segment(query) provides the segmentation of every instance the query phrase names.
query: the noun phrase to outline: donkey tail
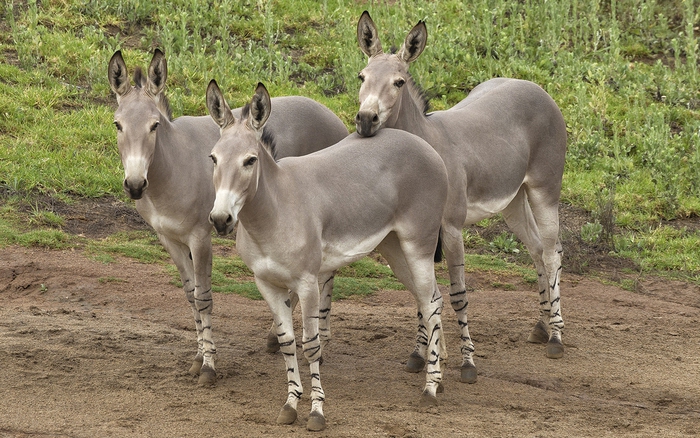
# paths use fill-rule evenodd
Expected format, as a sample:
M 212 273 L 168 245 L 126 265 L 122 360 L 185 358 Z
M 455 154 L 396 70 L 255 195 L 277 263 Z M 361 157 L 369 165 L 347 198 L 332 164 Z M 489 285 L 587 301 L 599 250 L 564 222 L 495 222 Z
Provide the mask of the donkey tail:
M 443 260 L 442 239 L 442 227 L 440 227 L 440 231 L 438 237 L 438 239 L 434 256 L 434 262 L 437 263 L 441 262 Z

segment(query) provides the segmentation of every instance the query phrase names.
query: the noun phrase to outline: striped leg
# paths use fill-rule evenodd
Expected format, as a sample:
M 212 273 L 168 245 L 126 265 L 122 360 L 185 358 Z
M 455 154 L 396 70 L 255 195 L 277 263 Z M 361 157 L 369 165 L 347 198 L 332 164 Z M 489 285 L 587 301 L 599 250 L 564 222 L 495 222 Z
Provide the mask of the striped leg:
M 437 405 L 437 400 L 436 393 L 440 391 L 441 386 L 442 374 L 440 354 L 444 347 L 441 336 L 442 336 L 441 315 L 443 303 L 441 294 L 435 282 L 432 298 L 428 301 L 423 297 L 416 296 L 420 308 L 419 313 L 422 313 L 428 335 L 426 357 L 427 358 L 426 375 L 426 384 L 423 390 L 420 401 L 421 406 L 433 406 Z
M 273 315 L 275 329 L 278 339 L 279 346 L 285 362 L 288 384 L 288 392 L 287 399 L 277 418 L 277 424 L 291 424 L 295 422 L 297 417 L 297 404 L 303 393 L 303 388 L 300 376 L 296 354 L 296 344 L 293 327 L 291 297 L 286 289 L 279 288 L 256 277 L 256 284 L 261 294 L 266 301 Z
M 199 260 L 203 258 L 205 262 L 200 262 L 195 266 L 189 247 L 163 235 L 159 235 L 159 239 L 173 260 L 180 274 L 181 280 L 187 301 L 190 303 L 196 328 L 198 349 L 189 372 L 200 377 L 199 384 L 205 384 L 214 383 L 216 375 L 213 358 L 215 353 L 214 344 L 212 340 L 210 318 L 208 322 L 207 336 L 209 348 L 205 348 L 205 333 L 203 321 L 195 299 L 196 294 L 197 272 L 202 271 L 201 275 L 206 279 L 205 283 L 210 285 L 211 265 L 211 241 L 204 238 L 198 248 Z M 205 360 L 205 353 L 208 349 L 210 356 L 203 374 L 202 371 Z
M 475 348 L 469 333 L 467 312 L 468 302 L 464 271 L 464 247 L 461 228 L 451 226 L 443 224 L 443 247 L 446 257 L 450 280 L 450 303 L 456 314 L 460 330 L 460 338 L 461 342 L 460 349 L 462 360 L 460 376 L 460 381 L 466 383 L 475 383 L 477 379 L 477 370 L 473 358 Z
M 426 382 L 421 399 L 421 405 L 437 405 L 436 393 L 441 392 L 442 368 L 442 357 L 447 355 L 442 335 L 441 315 L 443 302 L 435 277 L 432 253 L 424 254 L 421 258 L 421 252 L 418 247 L 407 242 L 401 242 L 396 234 L 390 233 L 377 248 L 381 254 L 385 257 L 396 276 L 412 293 L 417 303 L 419 324 L 418 344 L 412 355 L 417 354 L 426 366 Z M 426 248 L 421 245 L 420 249 Z
M 319 278 L 309 278 L 301 281 L 297 291 L 301 307 L 303 327 L 302 342 L 303 353 L 309 364 L 311 377 L 311 391 L 310 396 L 312 404 L 310 413 L 307 423 L 307 429 L 313 431 L 324 430 L 326 422 L 323 412 L 323 404 L 325 400 L 325 394 L 321 385 L 320 374 L 320 365 L 322 354 L 322 344 L 319 330 L 320 304 Z M 324 274 L 324 278 L 330 277 Z
M 547 356 L 551 358 L 559 358 L 563 356 L 564 350 L 560 335 L 564 325 L 561 313 L 559 284 L 561 272 L 561 256 L 562 250 L 559 238 L 558 203 L 546 204 L 542 199 L 537 190 L 531 189 L 525 195 L 525 189 L 521 188 L 517 195 L 503 212 L 504 218 L 509 227 L 525 245 L 533 260 L 538 276 L 538 286 L 540 310 L 540 319 L 527 340 L 534 343 L 547 343 Z
M 327 275 L 320 275 L 319 287 L 321 291 L 321 296 L 319 316 L 319 327 L 321 342 L 324 348 L 331 339 L 330 318 L 332 299 L 332 295 L 335 272 Z M 276 353 L 280 348 L 277 338 L 275 323 L 273 323 L 268 334 L 267 339 L 266 351 L 269 353 Z M 294 309 L 298 302 L 298 295 L 291 292 L 291 308 Z M 323 357 L 320 362 L 323 363 Z
M 212 325 L 213 301 L 211 282 L 212 256 L 210 238 L 208 234 L 205 243 L 191 244 L 192 252 L 192 256 L 195 272 L 195 289 L 194 293 L 195 305 L 201 319 L 202 339 L 201 344 L 202 348 L 203 362 L 198 382 L 201 386 L 215 383 L 216 379 L 216 374 L 214 361 L 216 353 L 216 348 L 213 340 Z
M 320 299 L 319 322 L 319 329 L 322 348 L 325 350 L 332 337 L 330 325 L 330 319 L 335 271 L 328 274 L 321 274 L 319 277 L 319 287 L 321 291 Z M 323 358 L 319 361 L 323 364 Z

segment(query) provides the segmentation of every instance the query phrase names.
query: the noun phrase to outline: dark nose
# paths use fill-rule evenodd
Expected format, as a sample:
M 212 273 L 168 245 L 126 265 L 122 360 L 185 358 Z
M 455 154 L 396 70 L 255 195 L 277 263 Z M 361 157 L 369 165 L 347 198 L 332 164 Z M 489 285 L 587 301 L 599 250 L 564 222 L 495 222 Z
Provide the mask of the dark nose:
M 233 229 L 233 218 L 231 214 L 219 213 L 210 213 L 209 217 L 209 221 L 215 228 L 218 234 L 223 236 L 229 234 Z
M 137 200 L 142 198 L 143 193 L 146 189 L 148 185 L 148 181 L 143 178 L 126 178 L 123 183 L 124 189 L 129 195 L 131 199 Z
M 362 110 L 357 113 L 355 120 L 357 133 L 363 137 L 369 137 L 374 135 L 379 128 L 379 118 L 377 113 L 373 111 L 369 110 Z

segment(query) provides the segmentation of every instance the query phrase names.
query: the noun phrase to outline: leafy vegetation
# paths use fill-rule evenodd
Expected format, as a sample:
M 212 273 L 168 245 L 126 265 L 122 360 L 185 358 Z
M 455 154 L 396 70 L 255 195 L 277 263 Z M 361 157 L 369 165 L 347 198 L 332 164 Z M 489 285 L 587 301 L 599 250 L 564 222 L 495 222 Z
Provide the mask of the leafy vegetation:
M 352 129 L 359 85 L 355 77 L 366 61 L 356 45 L 355 25 L 363 9 L 368 9 L 378 25 L 385 48 L 400 44 L 407 31 L 419 20 L 426 20 L 429 34 L 428 47 L 410 70 L 432 100 L 433 109 L 446 109 L 457 103 L 477 84 L 498 75 L 532 80 L 549 92 L 561 108 L 568 125 L 569 143 L 562 201 L 590 212 L 592 220 L 579 231 L 582 240 L 607 242 L 615 255 L 636 261 L 643 271 L 663 272 L 698 282 L 700 271 L 698 220 L 700 212 L 700 81 L 698 58 L 699 0 L 564 0 L 553 2 L 491 0 L 412 2 L 221 0 L 210 2 L 121 0 L 107 3 L 94 0 L 6 0 L 0 8 L 0 195 L 0 245 L 19 244 L 64 247 L 73 239 L 60 233 L 62 219 L 47 211 L 18 210 L 19 203 L 31 204 L 36 194 L 64 199 L 122 196 L 120 163 L 111 121 L 115 102 L 106 79 L 106 65 L 114 51 L 121 49 L 129 66 L 146 65 L 155 47 L 165 50 L 169 66 L 168 91 L 174 115 L 205 114 L 204 91 L 209 80 L 215 77 L 233 106 L 246 102 L 258 80 L 265 83 L 273 95 L 302 94 L 328 105 Z M 465 237 L 465 243 L 509 253 L 525 250 L 506 233 L 489 243 Z M 115 235 L 101 254 L 124 253 L 131 237 Z M 244 275 L 230 267 L 216 261 L 224 276 Z M 354 267 L 353 281 L 372 277 L 366 270 Z M 341 289 L 357 287 L 339 277 L 335 282 Z M 158 246 L 138 239 L 134 246 Z

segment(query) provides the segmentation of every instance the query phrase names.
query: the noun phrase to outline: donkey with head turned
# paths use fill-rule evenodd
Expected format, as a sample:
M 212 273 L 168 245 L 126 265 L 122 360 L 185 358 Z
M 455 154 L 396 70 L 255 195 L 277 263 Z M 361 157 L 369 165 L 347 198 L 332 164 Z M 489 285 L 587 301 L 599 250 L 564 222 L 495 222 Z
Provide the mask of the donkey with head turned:
M 124 188 L 131 198 L 136 200 L 136 209 L 153 228 L 178 268 L 186 297 L 191 306 L 197 330 L 198 350 L 190 372 L 199 375 L 200 384 L 213 383 L 216 378 L 214 362 L 215 346 L 212 338 L 211 317 L 212 308 L 211 275 L 212 264 L 211 225 L 207 219 L 214 202 L 215 193 L 212 181 L 213 166 L 208 156 L 219 137 L 219 127 L 207 116 L 194 117 L 184 116 L 173 119 L 164 90 L 167 74 L 167 63 L 163 53 L 156 48 L 145 78 L 140 68 L 135 69 L 133 87 L 130 83 L 126 65 L 119 50 L 113 55 L 108 66 L 109 83 L 117 98 L 118 107 L 114 115 L 114 123 L 117 129 L 117 143 L 125 173 Z M 270 130 L 278 135 L 277 157 L 309 153 L 335 143 L 349 134 L 346 127 L 328 108 L 310 99 L 301 97 L 283 97 L 276 100 L 275 110 L 270 117 Z
M 386 258 L 397 277 L 412 293 L 418 304 L 423 353 L 428 357 L 426 383 L 421 402 L 432 406 L 441 377 L 440 365 L 442 297 L 438 289 L 433 264 L 447 192 L 447 175 L 440 156 L 423 140 L 407 132 L 386 130 L 367 140 L 353 134 L 331 147 L 309 155 L 275 161 L 270 153 L 274 139 L 269 135 L 266 122 L 272 105 L 264 85 L 259 84 L 251 101 L 238 119 L 232 115 L 216 82 L 212 80 L 207 91 L 207 106 L 212 117 L 221 128 L 221 137 L 210 154 L 215 165 L 213 178 L 217 196 L 209 218 L 221 235 L 231 232 L 238 221 L 236 245 L 241 258 L 254 273 L 257 286 L 272 311 L 287 371 L 288 397 L 276 421 L 285 424 L 292 424 L 297 418 L 297 404 L 302 394 L 289 291 L 296 292 L 301 307 L 303 324 L 302 349 L 310 365 L 312 409 L 307 424 L 308 430 L 321 430 L 326 426 L 323 412 L 324 392 L 321 385 L 319 368 L 322 346 L 319 334 L 320 287 L 333 271 L 363 257 L 376 248 Z
M 540 300 L 540 318 L 528 340 L 532 342 L 547 342 L 547 356 L 554 358 L 562 357 L 564 350 L 560 335 L 564 324 L 561 313 L 559 284 L 561 267 L 558 209 L 565 159 L 567 136 L 564 119 L 553 99 L 540 87 L 529 81 L 501 78 L 490 80 L 476 87 L 466 98 L 449 110 L 426 113 L 427 102 L 409 74 L 408 67 L 424 50 L 427 39 L 427 30 L 424 22 L 420 22 L 409 32 L 397 53 L 384 53 L 375 24 L 365 10 L 358 23 L 357 37 L 360 48 L 369 58 L 367 66 L 358 74 L 362 82 L 359 93 L 360 107 L 356 117 L 357 134 L 365 137 L 376 135 L 380 128 L 396 128 L 416 134 L 427 141 L 442 157 L 448 171 L 449 187 L 447 206 L 444 213 L 442 239 L 451 281 L 450 293 L 451 303 L 459 318 L 462 338 L 468 340 L 469 346 L 462 349 L 463 359 L 461 381 L 473 382 L 477 379 L 473 359 L 473 347 L 467 327 L 467 301 L 464 274 L 464 252 L 462 228 L 501 212 L 507 224 L 526 246 L 537 269 Z M 423 368 L 423 359 L 414 352 L 409 359 L 407 370 L 416 372 Z

